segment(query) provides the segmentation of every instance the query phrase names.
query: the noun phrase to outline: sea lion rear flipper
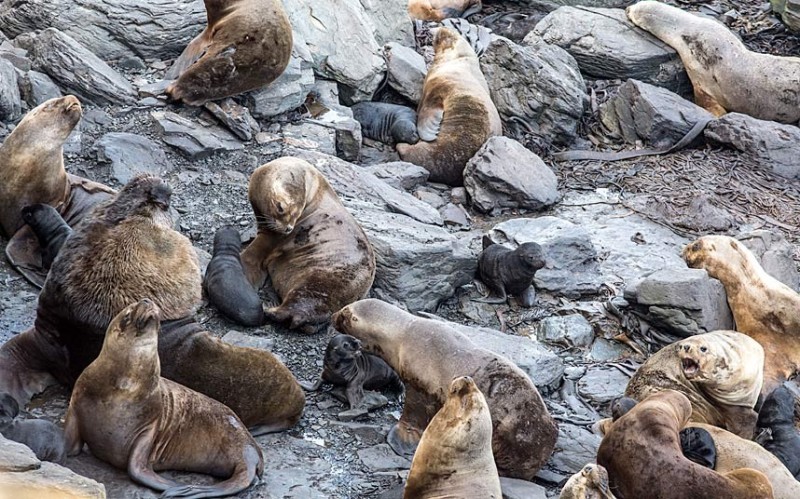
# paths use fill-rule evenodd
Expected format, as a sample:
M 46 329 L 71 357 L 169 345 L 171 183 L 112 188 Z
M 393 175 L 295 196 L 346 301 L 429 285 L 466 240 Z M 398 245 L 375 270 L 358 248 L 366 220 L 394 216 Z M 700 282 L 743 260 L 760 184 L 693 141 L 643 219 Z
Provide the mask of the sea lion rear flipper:
M 417 120 L 417 130 L 420 140 L 428 142 L 435 141 L 439 134 L 444 115 L 444 110 L 441 103 L 435 106 L 425 103 L 425 105 L 420 107 Z
M 694 95 L 696 104 L 707 110 L 717 118 L 722 116 L 728 112 L 714 97 L 707 93 L 701 88 L 695 84 L 694 89 Z
M 323 379 L 320 377 L 317 381 L 313 383 L 305 381 L 299 381 L 300 386 L 306 391 L 313 392 L 318 391 L 323 383 Z
M 14 234 L 8 243 L 5 250 L 7 258 L 11 265 L 36 287 L 41 289 L 49 271 L 42 266 L 42 254 L 38 239 L 30 227 L 26 224 Z
M 482 237 L 482 249 L 485 250 L 489 247 L 497 243 L 494 242 L 488 234 Z
M 166 479 L 155 472 L 149 462 L 150 455 L 157 425 L 153 424 L 148 431 L 140 435 L 134 443 L 129 456 L 127 472 L 131 479 L 135 482 L 159 491 L 162 491 L 179 486 L 176 482 Z
M 533 307 L 536 303 L 536 295 L 535 288 L 531 285 L 518 296 L 518 301 L 521 306 L 527 308 Z
M 708 468 L 712 470 L 716 468 L 717 456 L 717 450 L 713 438 L 707 430 L 701 428 L 689 427 L 680 431 L 680 435 L 681 449 L 685 457 L 691 461 Z
M 205 31 L 192 40 L 170 67 L 165 74 L 164 80 L 175 80 L 187 69 L 204 55 L 210 43 L 210 41 L 204 37 Z

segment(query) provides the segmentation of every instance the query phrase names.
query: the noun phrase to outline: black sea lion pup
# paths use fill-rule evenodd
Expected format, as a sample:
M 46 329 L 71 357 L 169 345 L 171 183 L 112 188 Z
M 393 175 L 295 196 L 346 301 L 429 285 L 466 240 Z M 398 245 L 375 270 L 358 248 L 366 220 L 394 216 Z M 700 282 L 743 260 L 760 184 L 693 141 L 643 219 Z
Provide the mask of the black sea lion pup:
M 263 474 L 263 460 L 261 449 L 235 414 L 221 403 L 160 376 L 158 341 L 160 318 L 159 309 L 152 301 L 146 299 L 124 309 L 109 325 L 100 355 L 81 375 L 75 385 L 66 418 L 65 426 L 69 456 L 79 454 L 84 441 L 96 457 L 124 470 L 138 483 L 164 492 L 163 497 L 185 497 L 200 498 L 233 495 L 249 487 L 255 478 Z M 181 485 L 157 474 L 161 470 L 175 470 L 209 474 L 227 479 L 210 486 Z
M 49 421 L 36 419 L 20 420 L 15 420 L 19 412 L 19 407 L 15 399 L 8 394 L 1 394 L 0 399 L 0 433 L 7 439 L 24 444 L 31 449 L 39 460 L 60 463 L 66 458 L 65 445 L 65 440 L 63 432 L 59 427 Z
M 329 341 L 325 351 L 323 372 L 320 379 L 314 384 L 300 383 L 304 388 L 310 391 L 317 391 L 324 382 L 346 387 L 345 393 L 351 409 L 358 407 L 364 398 L 364 390 L 379 390 L 385 387 L 402 394 L 405 390 L 402 381 L 394 370 L 379 357 L 371 354 L 362 352 L 360 341 L 350 335 L 338 334 Z
M 796 397 L 784 386 L 780 386 L 769 395 L 762 406 L 759 416 L 757 427 L 771 430 L 771 439 L 763 444 L 764 447 L 778 457 L 794 477 L 800 480 L 800 433 L 794 425 L 794 420 Z
M 716 469 L 716 448 L 713 438 L 709 432 L 701 428 L 693 427 L 685 428 L 680 431 L 680 441 L 682 453 L 686 458 L 695 463 L 710 469 Z
M 483 242 L 484 248 L 478 260 L 478 275 L 480 279 L 488 288 L 491 294 L 487 297 L 475 300 L 488 303 L 505 303 L 509 295 L 516 296 L 523 307 L 532 307 L 535 302 L 535 290 L 533 286 L 533 280 L 536 272 L 545 266 L 545 261 L 541 246 L 535 242 L 524 243 L 512 250 L 502 245 L 493 243 L 488 237 L 484 237 Z
M 204 283 L 204 287 L 211 303 L 215 305 L 226 316 L 238 323 L 247 326 L 260 326 L 266 322 L 261 299 L 256 291 L 247 279 L 243 269 L 240 257 L 241 247 L 241 239 L 238 230 L 230 225 L 217 230 L 214 239 L 213 256 L 207 267 Z
M 616 499 L 609 489 L 608 477 L 608 473 L 602 466 L 595 464 L 586 464 L 583 469 L 569 478 L 562 490 L 558 499 Z
M 57 255 L 67 237 L 72 233 L 72 229 L 66 223 L 56 209 L 49 205 L 45 204 L 35 204 L 22 209 L 23 219 L 31 228 L 39 241 L 41 251 L 42 267 L 49 270 L 53 261 Z
M 417 132 L 417 116 L 414 110 L 405 106 L 380 102 L 361 102 L 351 107 L 354 119 L 360 123 L 363 136 L 375 140 L 392 145 L 399 143 L 415 144 L 419 139 Z

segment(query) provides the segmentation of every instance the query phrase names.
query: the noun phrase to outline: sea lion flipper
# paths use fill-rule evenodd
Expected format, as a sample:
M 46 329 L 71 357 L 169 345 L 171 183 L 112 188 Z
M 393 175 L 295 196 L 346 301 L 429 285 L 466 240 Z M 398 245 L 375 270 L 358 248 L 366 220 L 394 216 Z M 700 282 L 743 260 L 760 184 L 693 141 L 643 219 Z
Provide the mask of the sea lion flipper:
M 401 423 L 397 423 L 392 428 L 387 436 L 386 440 L 389 445 L 397 455 L 412 458 L 419 443 L 419 436 L 413 439 L 413 434 L 405 430 L 401 427 Z
M 83 446 L 83 442 L 80 433 L 77 417 L 71 406 L 68 410 L 65 420 L 64 434 L 65 442 L 65 449 L 67 456 L 72 457 L 79 455 Z
M 156 490 L 163 491 L 178 486 L 178 484 L 161 476 L 154 471 L 150 462 L 150 455 L 155 435 L 156 425 L 152 425 L 150 429 L 138 437 L 134 443 L 130 453 L 127 471 L 132 480 L 140 484 Z
M 351 380 L 346 389 L 346 395 L 350 409 L 355 409 L 360 405 L 364 398 L 363 379 L 363 375 L 358 375 L 352 380 Z
M 694 93 L 696 104 L 707 110 L 717 118 L 721 117 L 727 113 L 727 110 L 712 96 L 698 86 L 694 86 Z
M 7 258 L 11 265 L 27 279 L 31 283 L 38 288 L 41 289 L 49 271 L 42 266 L 42 251 L 37 238 L 30 226 L 25 225 L 14 234 L 7 244 L 5 251 Z
M 427 142 L 431 142 L 436 140 L 439 134 L 444 115 L 444 110 L 441 106 L 435 107 L 431 107 L 430 105 L 421 109 L 418 115 L 417 128 L 418 135 L 420 139 Z
M 323 379 L 321 377 L 315 382 L 299 381 L 300 386 L 306 391 L 313 392 L 318 391 L 323 383 Z
M 536 303 L 536 294 L 534 286 L 530 286 L 522 292 L 518 297 L 519 304 L 524 307 L 527 308 L 533 307 Z

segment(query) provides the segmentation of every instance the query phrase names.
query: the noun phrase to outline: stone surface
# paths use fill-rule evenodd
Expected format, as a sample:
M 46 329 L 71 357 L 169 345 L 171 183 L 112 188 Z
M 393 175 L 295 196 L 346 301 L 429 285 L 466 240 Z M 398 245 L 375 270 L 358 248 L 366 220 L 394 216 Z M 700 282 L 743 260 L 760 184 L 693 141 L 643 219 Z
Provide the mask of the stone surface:
M 513 139 L 501 136 L 490 138 L 467 163 L 464 172 L 464 186 L 469 194 L 473 206 L 483 212 L 493 212 L 509 208 L 541 209 L 556 203 L 560 197 L 557 188 L 557 178 L 550 168 L 535 154 Z
M 546 499 L 546 489 L 539 485 L 528 481 L 504 477 L 500 477 L 500 482 L 503 499 Z
M 120 185 L 125 185 L 138 173 L 150 173 L 162 176 L 169 171 L 171 167 L 161 146 L 146 137 L 134 134 L 122 132 L 113 132 L 104 135 L 95 144 L 98 162 L 105 163 L 111 163 L 112 175 Z
M 790 31 L 796 33 L 800 33 L 800 3 L 796 0 L 771 0 L 770 2 L 772 7 L 773 13 L 781 19 Z
M 106 493 L 104 485 L 93 480 L 81 476 L 62 466 L 47 462 L 42 462 L 40 468 L 24 473 L 0 473 L 0 489 L 5 497 L 13 498 L 56 497 L 67 497 L 77 499 L 106 499 Z
M 15 121 L 21 116 L 22 104 L 19 88 L 17 72 L 13 64 L 9 61 L 5 59 L 0 59 L 0 121 Z
M 630 377 L 615 368 L 599 366 L 593 366 L 588 369 L 586 374 L 577 382 L 577 389 L 580 395 L 598 404 L 604 404 L 622 396 L 629 381 Z
M 41 463 L 32 450 L 23 444 L 6 439 L 0 434 L 0 476 L 12 472 L 24 472 L 38 469 L 41 465 Z
M 748 156 L 765 170 L 790 179 L 800 179 L 800 128 L 794 125 L 780 124 L 776 122 L 761 120 L 739 113 L 729 113 L 711 122 L 705 130 L 706 138 L 717 143 L 726 145 L 742 152 Z
M 388 444 L 381 444 L 368 448 L 359 450 L 358 455 L 364 465 L 373 472 L 386 471 L 402 469 L 409 469 L 411 464 L 409 460 L 396 454 Z
M 217 102 L 208 102 L 203 106 L 228 129 L 241 139 L 247 141 L 251 140 L 255 133 L 260 132 L 260 125 L 251 115 L 248 109 L 238 104 L 230 98 Z
M 513 118 L 522 120 L 544 140 L 558 144 L 570 144 L 575 137 L 578 122 L 582 115 L 587 98 L 584 81 L 574 59 L 561 48 L 540 42 L 524 47 L 503 38 L 496 38 L 490 44 L 480 59 L 480 64 L 490 90 L 491 96 L 505 124 L 509 126 Z
M 623 138 L 628 144 L 636 144 L 639 140 L 648 143 L 655 147 L 669 147 L 677 142 L 699 121 L 713 119 L 713 115 L 704 109 L 668 90 L 633 79 L 629 80 L 619 87 L 617 94 L 600 107 L 600 120 L 613 135 Z
M 752 251 L 766 272 L 796 291 L 800 291 L 800 273 L 793 257 L 794 249 L 793 245 L 787 241 L 782 233 L 763 230 L 756 230 L 751 232 L 738 235 L 737 237 L 746 247 Z
M 305 43 L 296 33 L 291 59 L 283 74 L 264 88 L 246 94 L 246 104 L 255 118 L 267 118 L 281 114 L 302 105 L 315 82 L 314 76 L 312 55 Z
M 11 63 L 21 72 L 28 72 L 31 68 L 31 62 L 27 56 L 27 50 L 15 46 L 9 42 L 0 43 L 0 58 L 4 59 Z
M 524 40 L 524 44 L 540 40 L 566 49 L 576 60 L 582 72 L 587 76 L 599 79 L 633 78 L 681 93 L 692 90 L 679 56 L 673 49 L 648 33 L 634 26 L 628 19 L 623 9 L 613 9 L 564 6 L 548 14 Z
M 383 45 L 394 42 L 407 46 L 413 46 L 414 40 L 413 24 L 407 12 L 407 4 L 403 2 L 387 2 L 383 0 L 360 0 L 361 3 L 368 17 L 370 18 L 375 29 L 374 34 L 375 38 L 380 45 Z
M 424 57 L 412 49 L 397 43 L 390 43 L 385 46 L 384 51 L 387 63 L 388 79 L 389 86 L 414 103 L 418 103 L 421 98 L 423 84 L 427 71 Z
M 596 338 L 592 344 L 590 350 L 585 354 L 584 358 L 589 361 L 594 362 L 610 362 L 619 360 L 630 356 L 635 352 L 624 344 L 616 341 L 611 341 L 604 338 Z
M 553 316 L 545 318 L 535 325 L 535 330 L 539 339 L 546 342 L 565 344 L 568 346 L 585 347 L 591 344 L 594 338 L 594 331 L 592 325 L 580 314 L 572 314 L 564 316 Z
M 451 203 L 449 203 L 442 207 L 439 211 L 444 221 L 445 225 L 452 225 L 464 228 L 467 228 L 470 224 L 470 218 L 467 212 L 462 206 Z
M 411 190 L 428 180 L 429 172 L 423 167 L 406 162 L 399 161 L 397 162 L 383 163 L 364 167 L 364 170 L 368 171 L 391 186 L 398 189 Z
M 50 99 L 62 96 L 61 89 L 54 83 L 50 77 L 43 73 L 31 70 L 24 75 L 20 80 L 22 92 L 22 96 L 31 109 Z
M 190 159 L 198 159 L 207 157 L 218 151 L 229 151 L 242 149 L 243 145 L 231 133 L 217 126 L 206 127 L 172 112 L 156 111 L 150 114 L 156 121 L 161 132 L 164 142 L 176 148 L 185 156 Z
M 48 28 L 40 33 L 33 42 L 31 49 L 31 57 L 36 69 L 46 73 L 64 89 L 89 102 L 100 105 L 129 104 L 135 101 L 136 93 L 130 83 L 85 47 L 69 36 L 54 28 Z
M 601 441 L 601 437 L 582 427 L 566 423 L 559 423 L 559 433 L 554 452 L 548 463 L 564 474 L 569 475 L 579 472 L 587 463 L 595 462 L 597 451 Z

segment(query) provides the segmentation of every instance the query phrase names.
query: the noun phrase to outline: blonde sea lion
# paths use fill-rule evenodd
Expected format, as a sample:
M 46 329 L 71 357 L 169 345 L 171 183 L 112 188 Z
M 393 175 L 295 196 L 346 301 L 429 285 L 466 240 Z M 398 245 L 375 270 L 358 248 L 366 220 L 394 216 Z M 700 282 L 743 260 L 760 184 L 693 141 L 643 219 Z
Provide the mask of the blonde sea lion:
M 695 102 L 718 117 L 728 112 L 744 113 L 759 119 L 776 121 L 784 123 L 797 123 L 800 118 L 800 90 L 797 83 L 800 79 L 800 57 L 781 57 L 749 51 L 729 29 L 719 22 L 703 16 L 696 15 L 657 1 L 646 0 L 627 7 L 626 12 L 630 20 L 637 26 L 651 33 L 678 52 L 694 88 Z
M 737 330 L 757 340 L 764 349 L 765 356 L 763 394 L 767 395 L 784 381 L 792 377 L 800 368 L 800 295 L 787 286 L 765 272 L 750 250 L 734 238 L 714 235 L 702 237 L 683 248 L 683 257 L 689 267 L 705 269 L 709 275 L 721 281 L 725 289 L 728 303 L 733 314 Z
M 413 458 L 404 493 L 404 499 L 430 499 L 446 497 L 472 497 L 490 499 L 502 499 L 502 494 L 497 468 L 491 451 L 492 423 L 488 405 L 483 395 L 470 377 L 459 377 L 451 382 L 446 401 L 425 430 Z
M 372 285 L 376 266 L 374 252 L 362 228 L 342 204 L 335 192 L 321 173 L 308 162 L 295 157 L 284 157 L 261 166 L 250 176 L 249 197 L 258 226 L 258 235 L 241 254 L 242 264 L 250 282 L 257 288 L 263 286 L 268 276 L 282 303 L 266 310 L 267 319 L 277 322 L 287 322 L 290 328 L 312 333 L 329 321 L 332 314 L 346 305 L 364 297 Z
M 560 493 L 559 499 L 616 499 L 609 489 L 608 473 L 602 466 L 595 464 L 586 464 L 582 470 L 571 476 L 563 488 Z
M 261 88 L 278 78 L 284 71 L 290 59 L 293 45 L 292 27 L 280 0 L 204 0 L 208 23 L 206 29 L 191 42 L 165 75 L 165 79 L 178 79 L 165 90 L 173 100 L 180 100 L 190 105 L 199 106 L 211 100 L 221 99 Z
M 423 431 L 446 400 L 452 378 L 470 375 L 486 398 L 492 418 L 492 447 L 495 461 L 501 476 L 530 480 L 549 458 L 554 448 L 557 436 L 557 427 L 536 388 L 528 376 L 508 359 L 476 346 L 464 335 L 442 322 L 417 317 L 387 303 L 372 298 L 351 304 L 334 314 L 331 321 L 336 329 L 359 339 L 365 351 L 378 355 L 392 367 L 406 384 L 406 397 L 401 418 L 386 440 L 399 454 L 410 455 L 417 444 Z
M 481 0 L 409 0 L 408 5 L 408 12 L 411 18 L 415 20 L 428 21 L 434 21 L 438 22 L 448 18 L 454 18 L 458 17 L 465 18 L 482 11 L 482 4 Z
M 694 336 L 674 343 L 663 348 L 647 360 L 629 381 L 624 395 L 641 401 L 653 393 L 668 389 L 677 390 L 686 395 L 692 404 L 691 420 L 720 426 L 746 438 L 752 438 L 758 414 L 753 410 L 763 383 L 764 349 L 758 343 L 746 335 L 730 331 L 718 331 Z
M 256 477 L 262 475 L 264 465 L 261 449 L 234 412 L 221 403 L 160 376 L 158 344 L 160 314 L 158 308 L 152 301 L 145 299 L 126 308 L 117 315 L 108 327 L 100 354 L 85 370 L 76 382 L 65 420 L 65 430 L 68 452 L 72 456 L 79 454 L 85 441 L 94 456 L 128 472 L 129 476 L 138 483 L 165 492 L 161 497 L 217 497 L 235 494 L 249 487 Z M 175 470 L 210 474 L 226 480 L 211 486 L 181 485 L 156 473 L 161 470 Z
M 479 65 L 478 59 L 470 44 L 455 31 L 448 28 L 439 28 L 436 33 L 433 44 L 435 55 L 423 85 L 422 97 L 417 110 L 417 129 L 420 141 L 412 145 L 403 143 L 397 144 L 396 149 L 403 160 L 419 165 L 430 171 L 430 181 L 459 186 L 463 184 L 463 172 L 467 162 L 484 144 L 490 137 L 502 135 L 502 126 L 499 114 L 490 96 L 488 86 Z

